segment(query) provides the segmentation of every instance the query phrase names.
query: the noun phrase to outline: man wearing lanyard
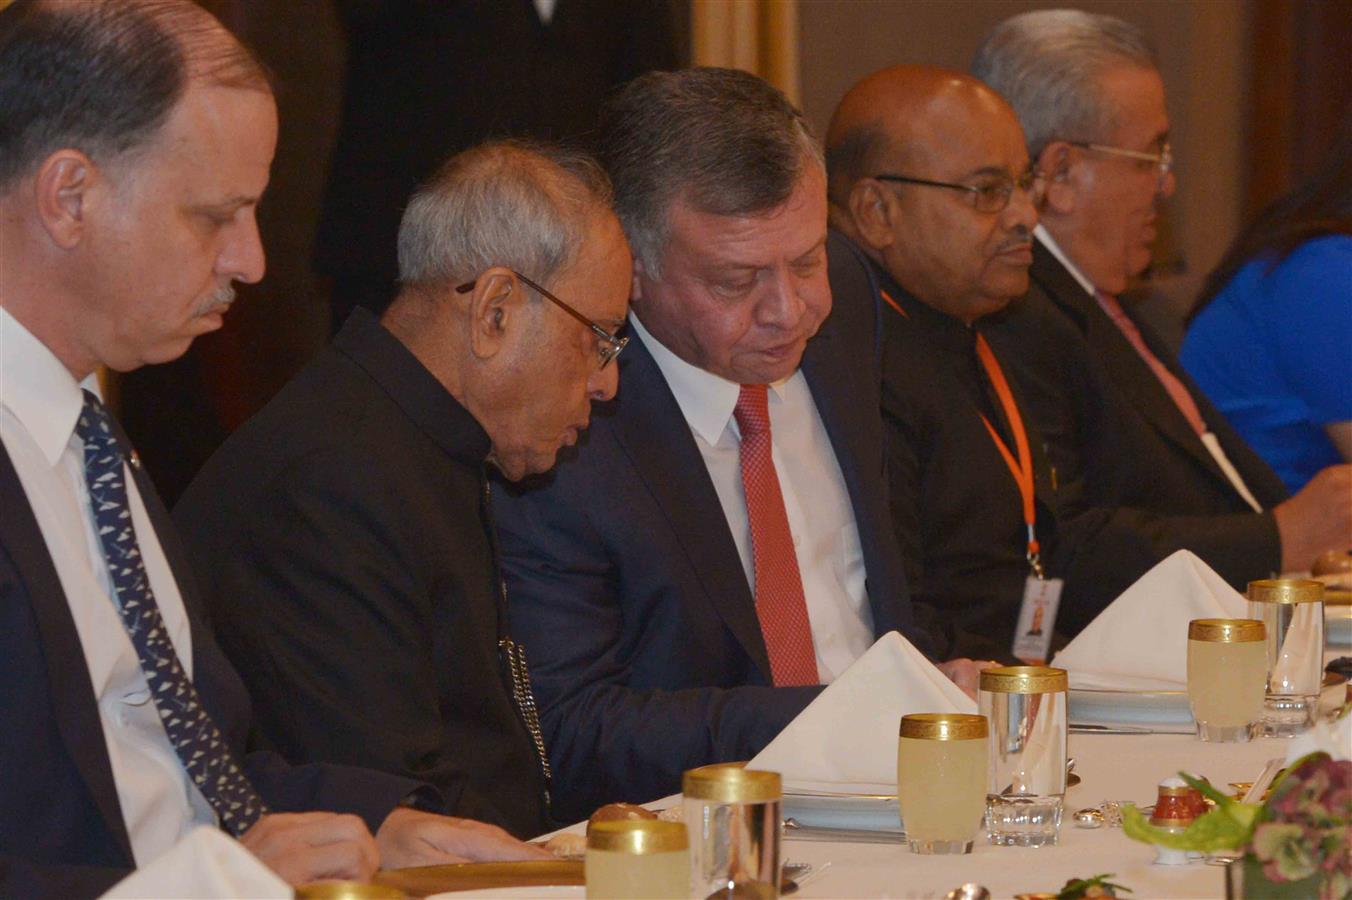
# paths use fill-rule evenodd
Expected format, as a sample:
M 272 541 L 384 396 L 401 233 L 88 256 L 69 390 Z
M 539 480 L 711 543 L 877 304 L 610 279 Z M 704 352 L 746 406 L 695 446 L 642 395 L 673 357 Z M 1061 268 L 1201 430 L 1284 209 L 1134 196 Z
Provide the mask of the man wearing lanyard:
M 1069 10 L 1046 10 L 1017 15 L 998 26 L 979 49 L 972 71 L 1008 99 L 1024 126 L 1030 154 L 1048 180 L 1035 241 L 1029 298 L 987 335 L 1029 403 L 1026 415 L 1047 441 L 1049 457 L 1063 476 L 1082 482 L 1089 503 L 1124 509 L 1117 518 L 1126 539 L 1147 545 L 1160 557 L 1181 547 L 1194 551 L 1236 587 L 1278 571 L 1303 570 L 1324 550 L 1352 546 L 1352 465 L 1330 466 L 1290 499 L 1278 478 L 1241 439 L 1178 366 L 1173 354 L 1117 298 L 1149 264 L 1158 204 L 1172 195 L 1175 185 L 1163 86 L 1149 42 L 1138 28 L 1115 18 Z
M 883 322 L 882 393 L 892 511 L 914 595 L 958 627 L 959 652 L 1036 660 L 1048 657 L 1063 582 L 1048 575 L 1057 527 L 1049 503 L 1057 488 L 1036 440 L 1030 440 L 1017 399 L 981 332 L 982 323 L 1026 290 L 1039 175 L 1030 166 L 1014 111 L 991 90 L 963 73 L 932 67 L 898 66 L 872 74 L 849 91 L 834 115 L 827 138 L 831 220 L 868 258 L 877 291 L 868 292 L 848 287 L 849 259 L 835 256 L 830 267 L 836 304 L 877 305 Z

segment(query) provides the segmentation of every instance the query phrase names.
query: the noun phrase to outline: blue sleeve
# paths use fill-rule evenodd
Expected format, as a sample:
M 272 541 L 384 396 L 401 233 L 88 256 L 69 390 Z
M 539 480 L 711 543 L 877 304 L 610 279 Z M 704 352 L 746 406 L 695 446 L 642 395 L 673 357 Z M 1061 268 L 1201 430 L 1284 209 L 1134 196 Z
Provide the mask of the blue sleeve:
M 1280 372 L 1292 390 L 1308 405 L 1315 421 L 1321 424 L 1352 420 L 1352 236 L 1334 236 L 1311 241 L 1296 250 L 1263 280 L 1263 293 L 1268 299 L 1272 332 Z

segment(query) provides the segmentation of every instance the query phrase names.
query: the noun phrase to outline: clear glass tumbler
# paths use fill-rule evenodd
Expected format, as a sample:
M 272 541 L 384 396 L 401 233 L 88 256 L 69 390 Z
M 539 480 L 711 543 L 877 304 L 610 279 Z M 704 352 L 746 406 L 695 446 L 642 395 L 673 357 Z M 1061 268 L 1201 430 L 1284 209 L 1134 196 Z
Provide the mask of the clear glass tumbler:
M 900 812 L 911 852 L 923 854 L 969 853 L 981 824 L 984 804 L 988 725 L 985 716 L 953 713 L 924 713 L 903 716 L 900 722 L 898 746 L 898 796 Z
M 1066 788 L 1068 723 L 1067 700 L 1068 677 L 1065 670 L 1042 666 L 1012 666 L 987 669 L 980 674 L 979 711 L 990 720 L 989 759 L 986 805 L 987 836 L 992 844 L 1011 846 L 1051 846 L 1058 842 Z
M 1198 619 L 1189 622 L 1187 660 L 1188 696 L 1199 739 L 1211 742 L 1247 742 L 1263 717 L 1266 676 L 1266 630 L 1263 622 L 1253 619 Z
M 1263 621 L 1266 631 L 1266 695 L 1262 729 L 1265 736 L 1292 736 L 1307 730 L 1314 722 L 1323 681 L 1324 623 L 1324 585 L 1319 581 L 1298 579 L 1272 579 L 1250 582 L 1248 587 L 1249 617 Z
M 782 791 L 780 773 L 745 769 L 741 763 L 711 765 L 685 771 L 683 778 L 683 817 L 691 839 L 690 865 L 692 897 L 705 898 L 715 894 L 767 898 L 779 897 Z

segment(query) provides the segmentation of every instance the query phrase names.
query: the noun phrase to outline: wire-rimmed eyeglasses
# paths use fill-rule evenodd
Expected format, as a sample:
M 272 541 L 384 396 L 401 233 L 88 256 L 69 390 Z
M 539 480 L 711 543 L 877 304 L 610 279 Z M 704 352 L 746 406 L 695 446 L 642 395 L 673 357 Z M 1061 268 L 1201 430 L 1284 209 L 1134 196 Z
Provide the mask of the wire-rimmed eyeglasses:
M 1145 162 L 1152 163 L 1156 169 L 1158 178 L 1163 179 L 1172 171 L 1173 159 L 1171 147 L 1168 141 L 1162 143 L 1159 153 L 1139 151 L 1091 142 L 1081 141 L 1065 141 L 1070 145 L 1097 152 Z
M 1006 209 L 1016 188 L 1028 194 L 1037 201 L 1044 176 L 1039 170 L 1030 167 L 1017 178 L 997 177 L 983 183 L 973 185 L 938 181 L 894 174 L 881 174 L 873 176 L 875 180 L 936 187 L 969 192 L 975 210 L 985 213 L 997 213 Z
M 521 281 L 587 327 L 595 334 L 600 341 L 597 349 L 600 362 L 600 368 L 603 369 L 617 357 L 630 340 L 627 336 L 622 338 L 608 331 L 595 321 L 587 317 L 534 281 L 517 271 L 509 270 Z M 457 293 L 467 293 L 473 290 L 478 279 L 460 285 L 455 288 Z

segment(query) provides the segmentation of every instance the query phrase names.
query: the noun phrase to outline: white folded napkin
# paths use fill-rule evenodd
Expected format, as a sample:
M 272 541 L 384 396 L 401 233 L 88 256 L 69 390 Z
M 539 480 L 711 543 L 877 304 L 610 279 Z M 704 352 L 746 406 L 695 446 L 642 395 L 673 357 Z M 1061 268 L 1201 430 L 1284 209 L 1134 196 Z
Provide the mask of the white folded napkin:
M 903 714 L 923 712 L 976 712 L 976 704 L 896 631 L 882 637 L 831 684 L 748 764 L 749 768 L 781 772 L 788 790 L 799 789 L 870 793 L 895 793 L 896 784 L 896 758 L 899 721 Z
M 272 900 L 288 900 L 294 896 L 293 889 L 240 844 L 218 829 L 202 826 L 196 828 L 167 851 L 115 885 L 102 896 L 106 898 L 232 898 L 268 898 Z
M 1190 551 L 1179 550 L 1155 566 L 1118 597 L 1053 658 L 1052 665 L 1069 670 L 1070 688 L 1132 690 L 1185 690 L 1187 678 L 1187 625 L 1190 620 L 1201 618 L 1248 618 L 1248 601 Z

